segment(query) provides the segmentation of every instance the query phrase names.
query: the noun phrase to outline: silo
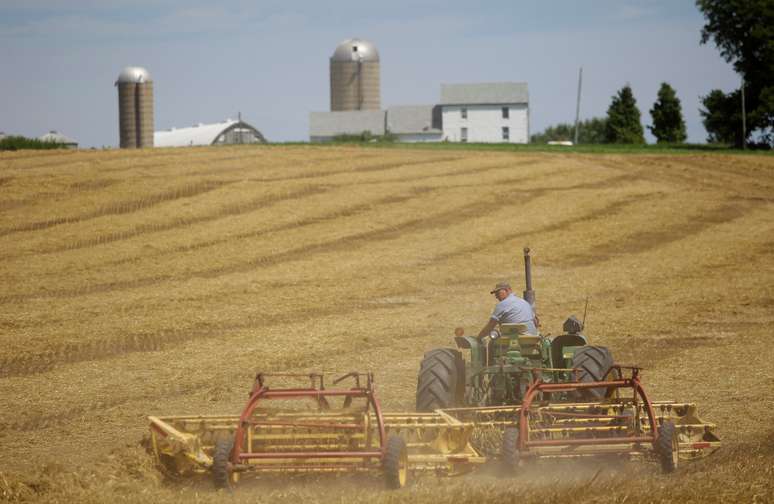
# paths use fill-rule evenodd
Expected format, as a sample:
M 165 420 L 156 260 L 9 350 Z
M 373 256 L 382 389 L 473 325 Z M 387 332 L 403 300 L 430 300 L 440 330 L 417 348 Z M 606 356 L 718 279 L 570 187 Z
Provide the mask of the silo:
M 153 147 L 154 123 L 153 92 L 153 83 L 149 72 L 142 67 L 126 67 L 120 74 L 115 84 L 118 88 L 120 148 L 132 148 Z
M 339 44 L 330 59 L 330 73 L 331 111 L 376 110 L 380 110 L 380 70 L 379 55 L 374 45 L 364 40 L 354 38 L 343 41 Z

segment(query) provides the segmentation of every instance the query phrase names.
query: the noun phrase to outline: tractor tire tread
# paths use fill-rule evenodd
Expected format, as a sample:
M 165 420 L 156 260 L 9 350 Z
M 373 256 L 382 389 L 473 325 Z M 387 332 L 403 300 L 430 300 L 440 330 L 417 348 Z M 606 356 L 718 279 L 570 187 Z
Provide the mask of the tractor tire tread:
M 582 382 L 602 381 L 604 379 L 614 362 L 612 355 L 607 347 L 590 345 L 579 348 L 573 357 L 572 367 L 580 370 L 578 380 Z M 601 388 L 586 389 L 582 390 L 580 394 L 582 398 L 596 400 L 604 398 L 606 392 L 606 388 L 600 387 Z
M 436 409 L 458 406 L 462 403 L 464 395 L 464 363 L 460 352 L 454 349 L 442 348 L 429 351 L 425 354 L 420 366 L 418 377 L 416 396 L 416 405 L 417 411 L 432 411 Z

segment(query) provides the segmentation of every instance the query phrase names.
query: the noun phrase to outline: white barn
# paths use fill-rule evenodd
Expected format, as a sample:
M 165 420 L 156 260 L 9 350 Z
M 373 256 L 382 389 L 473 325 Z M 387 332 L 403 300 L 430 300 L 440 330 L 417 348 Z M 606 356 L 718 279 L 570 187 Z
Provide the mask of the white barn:
M 204 146 L 211 145 L 265 143 L 266 141 L 262 134 L 252 125 L 240 120 L 228 119 L 220 123 L 206 124 L 201 123 L 190 127 L 182 128 L 171 128 L 167 130 L 154 132 L 154 147 L 162 147 Z
M 526 83 L 500 82 L 498 83 L 451 84 L 441 84 L 441 108 L 443 135 L 444 139 L 451 142 L 516 143 L 529 143 L 529 107 L 528 88 Z

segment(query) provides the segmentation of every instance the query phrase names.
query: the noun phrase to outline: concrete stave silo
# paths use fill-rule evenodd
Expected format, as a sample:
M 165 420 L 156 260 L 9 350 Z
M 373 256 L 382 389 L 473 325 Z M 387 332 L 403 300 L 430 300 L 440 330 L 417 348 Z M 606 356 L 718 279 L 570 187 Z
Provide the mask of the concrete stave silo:
M 115 83 L 118 89 L 120 148 L 134 148 L 153 147 L 154 123 L 153 90 L 153 81 L 148 71 L 140 67 L 126 67 L 120 74 Z
M 380 67 L 378 51 L 372 43 L 361 39 L 354 38 L 345 40 L 339 44 L 330 59 L 330 82 L 331 100 L 330 111 L 380 110 Z

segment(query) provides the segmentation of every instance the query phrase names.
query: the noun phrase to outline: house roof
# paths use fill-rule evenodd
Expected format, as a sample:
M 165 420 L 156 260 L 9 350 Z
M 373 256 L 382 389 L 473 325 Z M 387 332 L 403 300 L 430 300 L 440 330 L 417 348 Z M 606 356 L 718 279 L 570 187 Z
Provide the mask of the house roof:
M 259 136 L 263 138 L 259 131 L 252 126 L 242 121 L 228 119 L 222 122 L 211 124 L 206 124 L 200 123 L 191 127 L 181 128 L 172 128 L 168 130 L 158 131 L 154 132 L 154 147 L 203 146 L 213 144 L 219 136 L 233 129 L 240 128 L 247 128 L 256 131 Z
M 511 82 L 498 82 L 493 83 L 453 84 L 441 84 L 441 105 L 463 105 L 486 104 L 506 104 L 529 103 L 528 88 L 527 83 Z
M 438 120 L 434 121 L 433 113 L 435 105 L 419 105 L 417 106 L 402 106 L 390 107 L 387 111 L 387 126 L 390 133 L 401 134 L 426 133 L 441 133 L 440 125 Z
M 366 110 L 362 111 L 310 112 L 310 137 L 331 137 L 344 134 L 359 134 L 365 131 L 369 131 L 374 135 L 383 135 L 385 123 L 385 111 L 381 110 Z

